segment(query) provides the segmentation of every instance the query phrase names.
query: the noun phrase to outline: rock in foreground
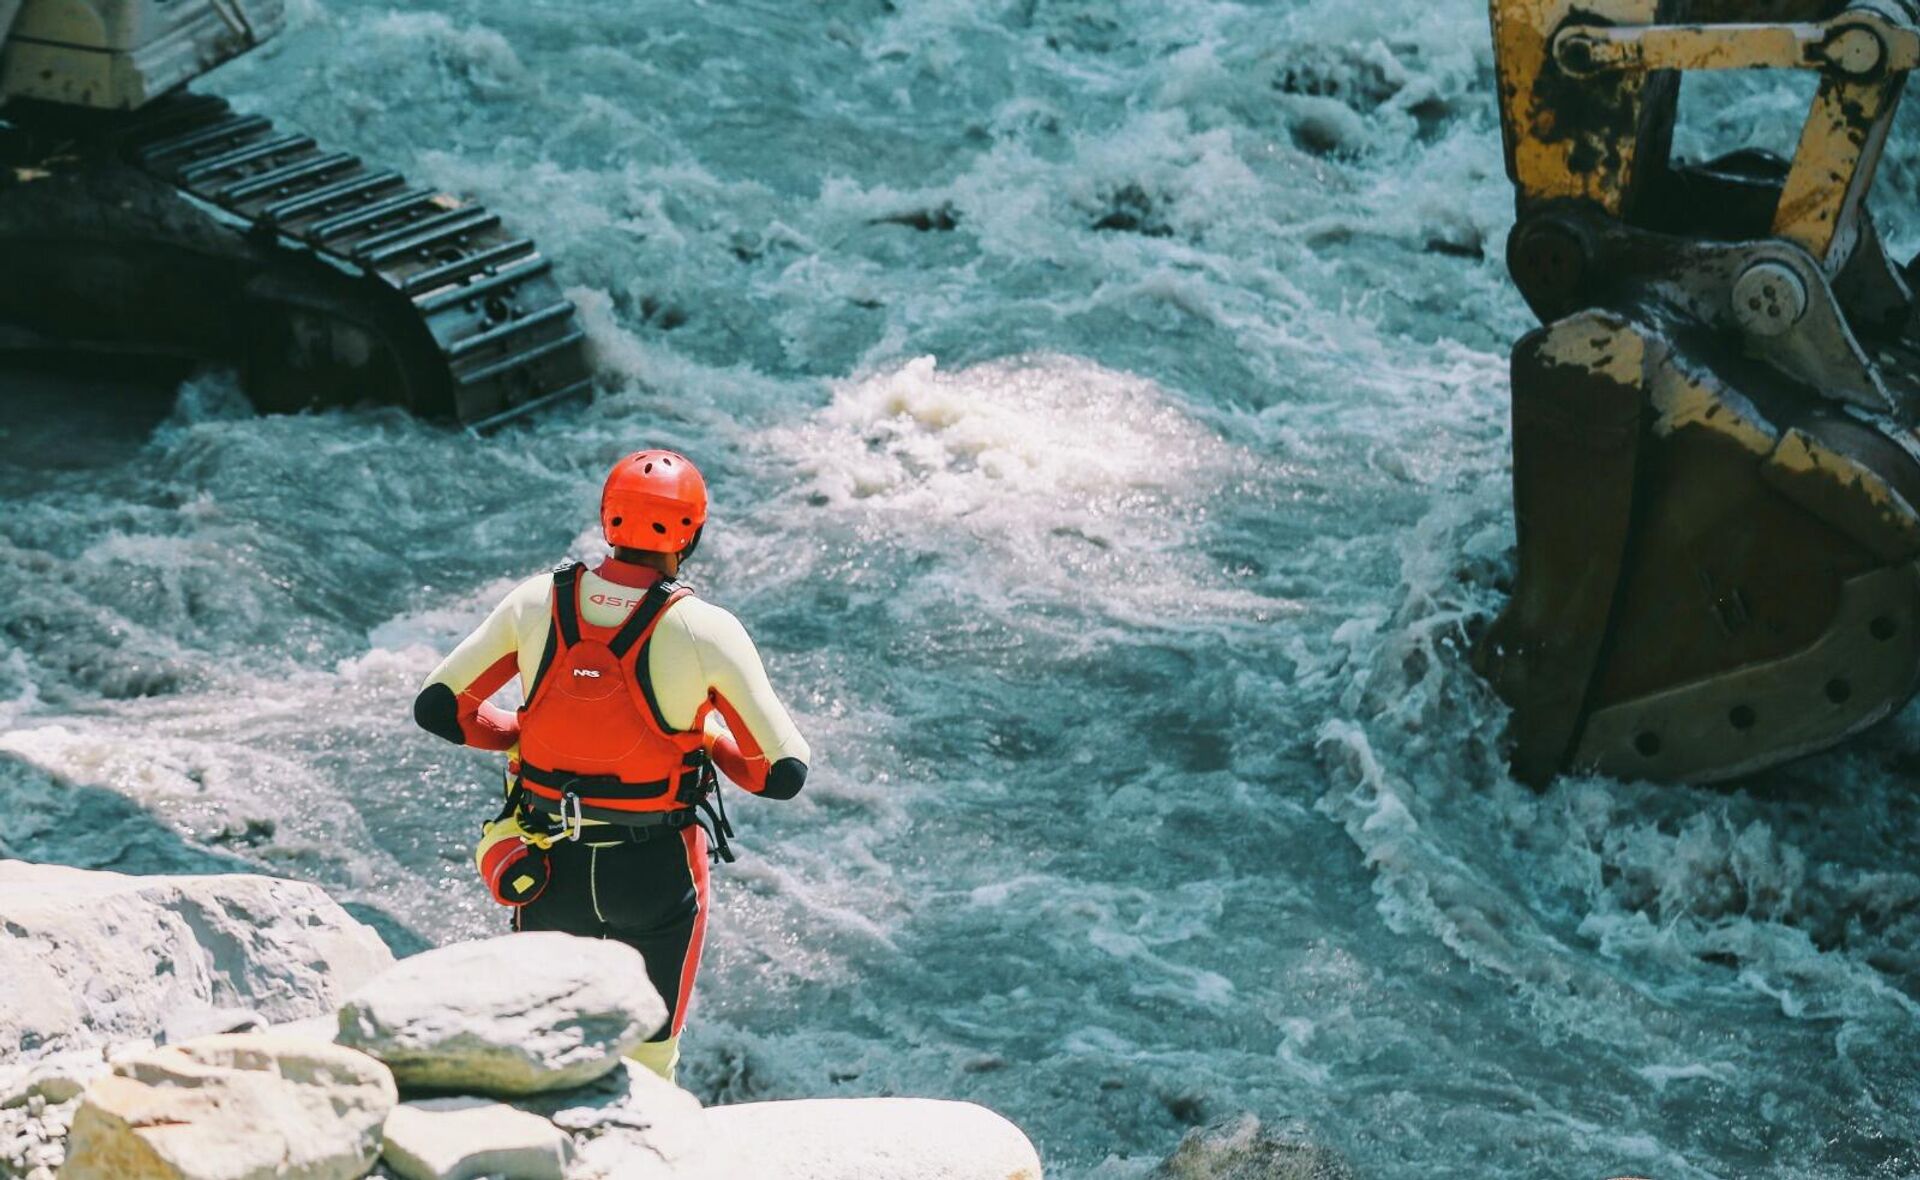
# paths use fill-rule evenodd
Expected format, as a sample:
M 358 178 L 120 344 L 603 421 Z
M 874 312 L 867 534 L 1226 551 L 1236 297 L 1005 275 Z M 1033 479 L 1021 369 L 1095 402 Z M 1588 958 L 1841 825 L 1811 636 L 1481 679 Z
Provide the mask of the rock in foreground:
M 581 1086 L 617 1068 L 622 1056 L 664 1024 L 668 1011 L 648 979 L 640 953 L 620 943 L 540 931 L 446 946 L 402 961 L 356 991 L 341 1010 L 339 1043 L 364 1051 L 389 1065 L 402 1089 L 514 1096 Z
M 352 1180 L 365 1174 L 380 1151 L 382 1126 L 397 1098 L 389 1071 L 365 1055 L 329 1044 L 271 1034 L 220 1035 L 157 1049 L 122 1062 L 88 1087 L 73 1123 L 61 1180 Z
M 0 861 L 0 1036 L 15 1036 L 24 1051 L 0 1067 L 0 1176 L 69 1180 L 358 1180 L 385 1151 L 387 1175 L 412 1180 L 476 1180 L 479 1176 L 559 1180 L 1040 1180 L 1040 1163 L 1023 1133 L 998 1115 L 966 1103 L 895 1099 L 774 1102 L 703 1111 L 694 1097 L 624 1058 L 667 1018 L 638 954 L 622 944 L 542 932 L 450 946 L 396 964 L 375 935 L 308 886 L 252 876 L 136 878 Z M 451 1094 L 511 1096 L 511 1105 L 469 1096 L 419 1102 L 397 1111 L 396 1073 L 357 1046 L 393 1064 L 402 1086 Z M 314 1014 L 350 989 L 344 1005 L 316 1030 Z M 264 1021 L 273 1026 L 259 1033 L 219 1032 Z
M 1034 1148 L 1021 1129 L 996 1113 L 971 1103 L 907 1098 L 774 1101 L 712 1108 L 704 1112 L 712 1148 L 711 1173 L 718 1177 L 754 1177 L 758 1180 L 1042 1180 L 1041 1164 Z
M 477 1180 L 482 1177 L 504 1176 L 517 1180 L 562 1180 L 573 1153 L 569 1136 L 544 1118 L 484 1099 L 457 1097 L 405 1103 L 395 1108 L 386 1121 L 383 1158 L 390 1169 L 405 1180 Z
M 392 954 L 371 928 L 358 923 L 314 885 L 250 875 L 146 877 L 0 859 L 0 976 L 0 1044 L 31 1059 L 58 1051 L 96 1048 L 116 1039 L 152 1035 L 175 1012 L 242 1006 L 269 1020 L 290 1020 L 331 1011 L 351 989 L 394 962 Z

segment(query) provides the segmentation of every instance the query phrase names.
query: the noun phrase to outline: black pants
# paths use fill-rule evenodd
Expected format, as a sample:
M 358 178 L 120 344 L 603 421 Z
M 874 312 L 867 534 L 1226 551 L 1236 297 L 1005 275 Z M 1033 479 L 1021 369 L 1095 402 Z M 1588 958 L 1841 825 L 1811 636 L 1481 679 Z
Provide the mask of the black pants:
M 649 978 L 670 1009 L 670 1021 L 649 1040 L 660 1041 L 681 1033 L 702 950 L 709 899 L 707 841 L 703 829 L 693 826 L 676 830 L 654 828 L 643 841 L 597 846 L 583 842 L 556 842 L 551 849 L 552 880 L 539 898 L 517 910 L 513 927 L 519 931 L 559 931 L 581 936 L 611 938 L 636 948 L 644 957 Z

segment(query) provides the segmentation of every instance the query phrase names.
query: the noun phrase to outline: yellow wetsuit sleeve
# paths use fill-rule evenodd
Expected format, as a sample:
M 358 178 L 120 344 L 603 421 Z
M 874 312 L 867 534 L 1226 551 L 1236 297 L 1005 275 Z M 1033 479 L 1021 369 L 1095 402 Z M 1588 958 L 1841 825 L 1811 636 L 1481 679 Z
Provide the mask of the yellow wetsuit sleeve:
M 447 740 L 484 749 L 506 750 L 518 741 L 518 716 L 488 703 L 489 698 L 522 670 L 523 635 L 530 605 L 544 610 L 548 576 L 543 575 L 519 585 L 429 674 L 414 704 L 417 723 Z
M 731 758 L 718 758 L 731 777 L 749 789 L 780 797 L 797 792 L 813 753 L 771 684 L 760 655 L 744 627 L 729 611 L 702 600 L 689 598 L 677 603 L 662 619 L 650 650 L 649 670 L 665 720 L 682 730 L 693 724 L 703 705 L 710 704 L 725 720 L 744 763 L 736 770 Z

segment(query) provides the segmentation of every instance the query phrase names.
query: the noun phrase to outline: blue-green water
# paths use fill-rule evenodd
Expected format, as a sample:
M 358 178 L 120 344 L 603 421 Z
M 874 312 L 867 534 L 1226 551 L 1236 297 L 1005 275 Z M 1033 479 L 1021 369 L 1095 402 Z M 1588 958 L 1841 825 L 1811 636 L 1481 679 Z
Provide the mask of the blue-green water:
M 591 546 L 597 480 L 617 454 L 647 444 L 687 449 L 714 482 L 717 514 L 691 575 L 748 622 L 818 756 L 814 779 L 795 803 L 736 802 L 746 857 L 723 875 L 686 1074 L 707 1099 L 919 1093 L 984 1101 L 1027 1127 L 1058 1177 L 1141 1175 L 1195 1122 L 1239 1111 L 1306 1120 L 1369 1176 L 1893 1177 L 1920 1173 L 1913 716 L 1735 792 L 1572 779 L 1538 796 L 1507 779 L 1497 750 L 1504 712 L 1464 665 L 1463 634 L 1499 606 L 1509 547 L 1505 347 L 1529 322 L 1498 261 L 1510 218 L 1480 4 L 962 1 L 299 3 L 282 40 L 206 85 L 323 139 L 497 206 L 553 254 L 588 323 L 609 392 L 519 431 L 480 441 L 379 410 L 259 420 L 215 373 L 153 416 L 18 402 L 0 450 L 0 790 L 25 818 L 0 836 L 12 854 L 138 869 L 251 866 L 321 881 L 409 947 L 498 929 L 464 849 L 491 804 L 496 765 L 415 731 L 408 707 L 419 678 L 519 577 Z M 1754 82 L 1698 105 L 1683 147 L 1796 116 L 1778 83 Z M 1910 239 L 1914 154 L 1890 164 L 1881 202 Z

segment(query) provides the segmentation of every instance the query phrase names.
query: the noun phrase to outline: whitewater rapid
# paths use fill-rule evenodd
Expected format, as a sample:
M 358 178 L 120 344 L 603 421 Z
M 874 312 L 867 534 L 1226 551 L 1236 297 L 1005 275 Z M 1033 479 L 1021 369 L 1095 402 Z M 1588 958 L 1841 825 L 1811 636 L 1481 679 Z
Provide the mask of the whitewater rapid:
M 1483 5 L 1470 0 L 1237 4 L 1207 0 L 851 0 L 836 4 L 297 0 L 284 38 L 202 84 L 335 146 L 486 201 L 556 258 L 607 378 L 599 399 L 483 440 L 377 409 L 260 419 L 225 375 L 208 372 L 152 408 L 96 397 L 15 402 L 0 447 L 0 854 L 136 870 L 263 869 L 321 882 L 405 950 L 500 928 L 466 857 L 498 788 L 498 762 L 416 731 L 409 705 L 421 676 L 522 576 L 595 547 L 593 499 L 608 463 L 642 444 L 684 448 L 708 471 L 717 506 L 692 579 L 749 624 L 818 759 L 806 792 L 790 804 L 734 798 L 744 858 L 724 872 L 682 1077 L 707 1100 L 896 1093 L 972 1098 L 1016 1119 L 1060 1177 L 1141 1176 L 1194 1124 L 1239 1111 L 1307 1123 L 1369 1176 L 1891 1177 L 1920 1171 L 1913 711 L 1851 745 L 1726 791 L 1572 778 L 1538 795 L 1509 780 L 1499 754 L 1504 712 L 1464 660 L 1510 577 L 1506 345 L 1531 324 L 1500 263 L 1512 198 L 1502 172 Z M 1680 146 L 1701 152 L 1797 109 L 1787 83 L 1747 79 L 1691 102 Z M 1881 210 L 1913 248 L 1914 117 L 1884 172 Z

